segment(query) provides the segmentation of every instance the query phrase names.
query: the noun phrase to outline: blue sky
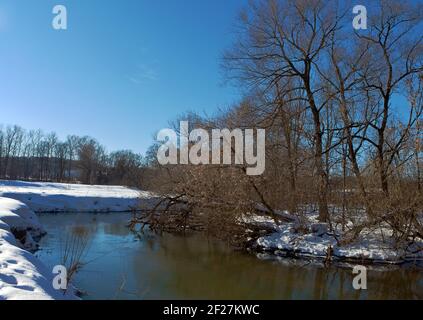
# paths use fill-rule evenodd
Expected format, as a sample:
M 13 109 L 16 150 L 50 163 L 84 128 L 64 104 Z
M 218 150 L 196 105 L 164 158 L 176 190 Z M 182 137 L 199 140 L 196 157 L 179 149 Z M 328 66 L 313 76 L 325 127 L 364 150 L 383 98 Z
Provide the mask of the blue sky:
M 224 85 L 219 65 L 222 54 L 233 42 L 236 19 L 241 9 L 248 4 L 248 0 L 0 0 L 0 125 L 17 124 L 27 129 L 41 129 L 46 132 L 55 131 L 63 140 L 68 134 L 89 135 L 95 138 L 109 150 L 128 149 L 143 153 L 153 141 L 154 133 L 167 126 L 169 121 L 188 110 L 211 114 L 219 108 L 224 108 L 237 102 L 241 96 L 236 88 Z M 58 4 L 66 5 L 68 12 L 68 31 L 57 31 L 52 28 L 52 8 Z
M 47 132 L 56 131 L 62 139 L 68 134 L 89 135 L 97 139 L 110 150 L 130 149 L 143 153 L 152 142 L 154 133 L 167 126 L 169 120 L 188 110 L 211 113 L 218 108 L 229 106 L 239 99 L 238 91 L 232 87 L 222 85 L 223 81 L 219 67 L 221 53 L 232 43 L 234 24 L 240 9 L 248 3 L 244 0 L 220 0 L 212 1 L 190 0 L 55 0 L 1 0 L 0 5 L 0 124 L 17 124 L 27 129 L 41 129 Z M 68 31 L 56 31 L 50 26 L 53 18 L 52 9 L 56 4 L 66 5 L 68 12 Z

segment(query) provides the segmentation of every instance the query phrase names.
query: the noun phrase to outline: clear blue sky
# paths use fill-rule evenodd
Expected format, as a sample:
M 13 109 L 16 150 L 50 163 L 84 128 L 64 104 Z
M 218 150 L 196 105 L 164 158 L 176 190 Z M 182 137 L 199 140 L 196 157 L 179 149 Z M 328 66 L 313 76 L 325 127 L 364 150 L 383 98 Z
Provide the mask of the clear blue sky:
M 153 140 L 153 135 L 180 114 L 190 110 L 211 114 L 219 108 L 224 108 L 238 101 L 240 96 L 236 88 L 224 86 L 219 66 L 222 52 L 232 44 L 234 27 L 239 11 L 248 4 L 248 0 L 0 0 L 0 125 L 17 124 L 27 129 L 41 129 L 46 132 L 55 131 L 63 140 L 68 134 L 91 135 L 110 150 L 129 149 L 144 153 Z M 59 3 L 68 8 L 68 31 L 57 31 L 52 28 L 52 8 Z
M 137 152 L 144 152 L 151 143 L 155 132 L 167 126 L 168 121 L 187 110 L 211 113 L 220 107 L 225 107 L 237 101 L 240 96 L 235 88 L 223 86 L 219 66 L 221 54 L 232 42 L 234 23 L 241 8 L 248 3 L 244 0 L 216 0 L 212 1 L 192 0 L 27 0 L 0 0 L 0 124 L 17 124 L 27 129 L 41 129 L 47 132 L 56 131 L 62 139 L 69 134 L 90 135 L 106 146 L 108 150 L 131 149 Z M 54 31 L 51 24 L 53 18 L 52 9 L 55 4 L 64 4 L 68 10 L 68 31 Z

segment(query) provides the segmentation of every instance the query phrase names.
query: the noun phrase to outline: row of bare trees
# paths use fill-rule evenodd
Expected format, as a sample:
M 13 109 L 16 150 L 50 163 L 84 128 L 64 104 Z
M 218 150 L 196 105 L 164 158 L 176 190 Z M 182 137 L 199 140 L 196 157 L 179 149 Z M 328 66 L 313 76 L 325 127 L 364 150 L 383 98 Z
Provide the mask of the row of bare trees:
M 354 30 L 352 24 L 352 6 L 343 1 L 329 0 L 259 0 L 252 2 L 240 16 L 237 32 L 237 42 L 224 54 L 223 67 L 229 80 L 234 81 L 247 93 L 242 103 L 211 118 L 204 118 L 192 114 L 182 117 L 194 126 L 206 129 L 219 128 L 265 128 L 267 133 L 266 150 L 266 173 L 260 177 L 247 177 L 242 167 L 202 166 L 156 166 L 161 178 L 155 180 L 157 190 L 173 195 L 173 203 L 179 195 L 209 226 L 214 225 L 220 232 L 230 225 L 225 216 L 239 223 L 239 214 L 234 217 L 233 213 L 248 212 L 259 202 L 274 217 L 275 209 L 285 209 L 298 216 L 305 207 L 314 206 L 321 222 L 341 223 L 345 229 L 350 221 L 363 221 L 357 215 L 365 216 L 366 224 L 382 222 L 389 224 L 400 237 L 423 236 L 420 215 L 423 209 L 422 177 L 423 95 L 423 6 L 413 1 L 370 1 L 366 3 L 369 21 L 367 30 Z M 352 228 L 352 236 L 356 237 L 365 225 L 358 223 Z M 221 221 L 217 225 L 209 221 Z
M 16 179 L 65 182 L 80 182 L 88 184 L 119 184 L 135 186 L 139 186 L 143 164 L 141 156 L 130 151 L 123 150 L 108 154 L 103 146 L 94 139 L 89 137 L 68 136 L 65 141 L 61 141 L 55 133 L 44 134 L 41 130 L 27 131 L 17 125 L 0 128 L 0 178 L 7 179 Z

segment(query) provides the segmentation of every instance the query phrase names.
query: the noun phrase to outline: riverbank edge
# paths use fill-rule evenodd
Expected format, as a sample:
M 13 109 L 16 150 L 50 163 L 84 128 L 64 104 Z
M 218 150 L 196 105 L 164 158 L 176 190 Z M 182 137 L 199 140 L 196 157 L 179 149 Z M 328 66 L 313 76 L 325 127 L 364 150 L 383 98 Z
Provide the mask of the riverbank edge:
M 392 239 L 388 241 L 390 231 L 384 228 L 370 229 L 364 229 L 359 238 L 350 244 L 339 245 L 339 240 L 343 234 L 340 230 L 330 231 L 329 224 L 318 223 L 317 213 L 309 215 L 309 224 L 304 232 L 298 231 L 297 221 L 276 225 L 272 220 L 261 217 L 249 218 L 248 222 L 253 223 L 256 227 L 261 225 L 271 232 L 250 239 L 246 245 L 247 251 L 256 254 L 259 258 L 263 256 L 272 256 L 276 258 L 285 258 L 311 260 L 326 264 L 335 263 L 357 265 L 383 265 L 388 266 L 410 264 L 423 268 L 423 239 L 416 239 L 414 243 L 406 243 L 398 244 Z
M 28 206 L 21 202 L 10 198 L 0 197 L 0 300 L 74 300 L 78 299 L 75 295 L 72 286 L 65 292 L 60 290 L 53 289 L 53 275 L 43 263 L 32 254 L 38 249 L 38 241 L 45 233 L 43 227 L 39 224 L 37 216 Z

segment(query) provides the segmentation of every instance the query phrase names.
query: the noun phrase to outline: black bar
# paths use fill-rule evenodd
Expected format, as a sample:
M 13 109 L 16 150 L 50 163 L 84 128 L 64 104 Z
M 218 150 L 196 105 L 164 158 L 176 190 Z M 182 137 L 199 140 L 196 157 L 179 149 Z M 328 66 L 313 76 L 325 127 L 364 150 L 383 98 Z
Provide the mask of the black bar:
M 51 317 L 57 319 L 73 317 L 79 319 L 91 314 L 112 316 L 118 320 L 131 314 L 131 318 L 138 319 L 258 319 L 270 319 L 274 320 L 285 319 L 293 319 L 309 317 L 321 317 L 327 319 L 342 319 L 346 317 L 360 320 L 373 315 L 379 318 L 385 315 L 403 317 L 409 314 L 420 314 L 423 306 L 422 301 L 227 301 L 194 301 L 189 300 L 185 301 L 54 301 L 50 302 L 20 301 L 8 301 L 0 302 L 0 320 L 6 311 L 17 315 L 21 318 L 26 315 L 34 317 L 33 315 Z M 238 306 L 238 308 L 232 307 L 232 309 L 228 306 Z M 192 310 L 196 310 L 194 316 Z M 91 319 L 99 319 L 98 316 Z

